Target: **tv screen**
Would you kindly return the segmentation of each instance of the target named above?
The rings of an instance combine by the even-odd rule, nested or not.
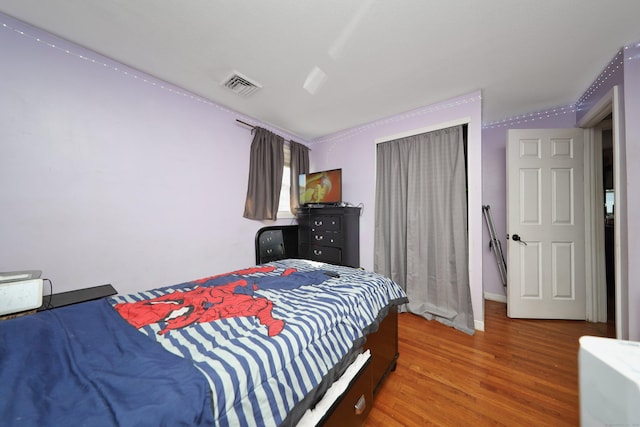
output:
[[[325,171],[303,174],[299,174],[300,205],[319,204],[339,204],[342,200],[342,194],[341,169],[334,169]]]

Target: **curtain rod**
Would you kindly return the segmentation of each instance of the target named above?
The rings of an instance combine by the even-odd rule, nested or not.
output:
[[[251,130],[255,130],[256,126],[250,124],[241,120],[237,119],[236,120],[236,121],[249,127],[253,129]],[[295,141],[284,139],[285,142],[297,142]],[[311,150],[311,149],[307,147],[309,150],[310,152]]]
[[[255,129],[257,127],[255,126],[238,119],[236,119],[236,121],[247,126],[253,128],[251,129]]]

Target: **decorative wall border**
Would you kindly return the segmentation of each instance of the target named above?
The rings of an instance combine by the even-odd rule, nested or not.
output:
[[[576,102],[576,106],[579,111],[583,110],[586,106],[590,106],[593,101],[592,97],[599,92],[599,89],[610,79],[618,73],[623,72],[624,66],[624,60],[623,49],[620,49],[614,57],[598,76],[595,80]]]
[[[623,50],[624,50],[625,61],[629,61],[640,60],[640,41],[635,43],[625,46]]]
[[[159,78],[119,62],[106,56],[77,45],[73,42],[22,22],[16,20],[16,24],[11,24],[5,21],[14,20],[0,13],[0,29],[10,31],[34,42],[87,62],[99,67],[107,69],[139,82],[149,85],[155,88],[217,109],[223,112],[234,116],[255,126],[259,126],[282,136],[286,139],[306,143],[304,139],[264,123],[226,107],[167,82]],[[32,28],[31,31],[21,29],[22,26]]]
[[[590,107],[592,102],[592,98],[599,93],[599,89],[609,80],[618,73],[623,72],[625,56],[623,52],[629,50],[631,46],[627,46],[623,49],[619,50],[612,60],[608,63],[595,80],[584,92],[575,103],[564,106],[560,106],[545,110],[512,117],[483,124],[483,129],[489,129],[513,126],[536,121],[570,113],[576,113]],[[627,60],[640,59],[640,54],[628,57]],[[640,43],[636,43],[634,47],[640,47]]]
[[[489,129],[507,127],[536,121],[572,113],[576,113],[576,108],[575,104],[571,104],[564,106],[559,106],[549,109],[516,116],[483,124],[482,129]]]
[[[60,44],[45,39],[45,36],[39,36],[21,29],[6,22],[1,22],[0,27],[48,47],[101,67],[106,68],[130,78],[152,86],[156,88],[215,108],[221,111],[234,116],[255,126],[260,126],[275,133],[281,134],[286,139],[298,141],[309,146],[330,142],[335,142],[353,137],[370,129],[411,118],[457,107],[463,105],[481,101],[482,95],[470,96],[464,96],[448,102],[437,103],[349,129],[327,136],[320,137],[309,141],[258,121],[196,94],[187,91],[148,74],[127,66],[105,56],[81,47],[77,47],[97,55],[99,59],[74,51],[59,44],[78,45],[34,27],[34,33],[39,32],[46,34],[46,38],[60,40]],[[506,127],[535,121],[580,111],[603,84],[613,76],[623,70],[625,61],[640,60],[640,42],[621,48],[614,57],[591,85],[582,95],[575,104],[566,105],[486,123],[482,125],[482,129],[489,129]],[[0,18],[11,19],[1,14]],[[33,27],[19,21],[24,26]]]

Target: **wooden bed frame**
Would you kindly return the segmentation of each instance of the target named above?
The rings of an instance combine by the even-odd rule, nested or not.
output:
[[[367,341],[364,348],[371,350],[371,357],[369,362],[361,371],[347,390],[336,403],[322,423],[323,426],[335,427],[354,426],[362,426],[372,407],[374,397],[388,374],[395,369],[397,360],[399,356],[398,349],[398,317],[397,306],[393,308],[381,323],[378,331],[367,336]]]
[[[364,346],[364,350],[370,350],[371,357],[366,365],[354,379],[347,390],[336,402],[322,421],[321,425],[338,427],[351,426],[359,426],[363,424],[373,404],[373,399],[379,388],[388,374],[395,369],[398,356],[398,308],[394,306],[380,324],[377,331],[367,336],[367,340]],[[285,258],[298,258],[298,225],[276,225],[261,228],[255,235],[255,245],[256,265]]]

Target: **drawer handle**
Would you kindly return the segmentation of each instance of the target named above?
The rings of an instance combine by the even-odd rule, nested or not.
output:
[[[360,415],[365,411],[366,407],[366,399],[364,395],[361,395],[354,407],[355,411],[355,415]]]
[[[314,223],[316,226],[321,226],[323,223],[323,221],[321,220],[315,220]]]
[[[324,239],[322,238],[325,236],[321,235],[316,235],[314,236],[315,240],[316,240],[320,241]]]
[[[314,254],[317,256],[322,255],[322,250],[314,249]]]

